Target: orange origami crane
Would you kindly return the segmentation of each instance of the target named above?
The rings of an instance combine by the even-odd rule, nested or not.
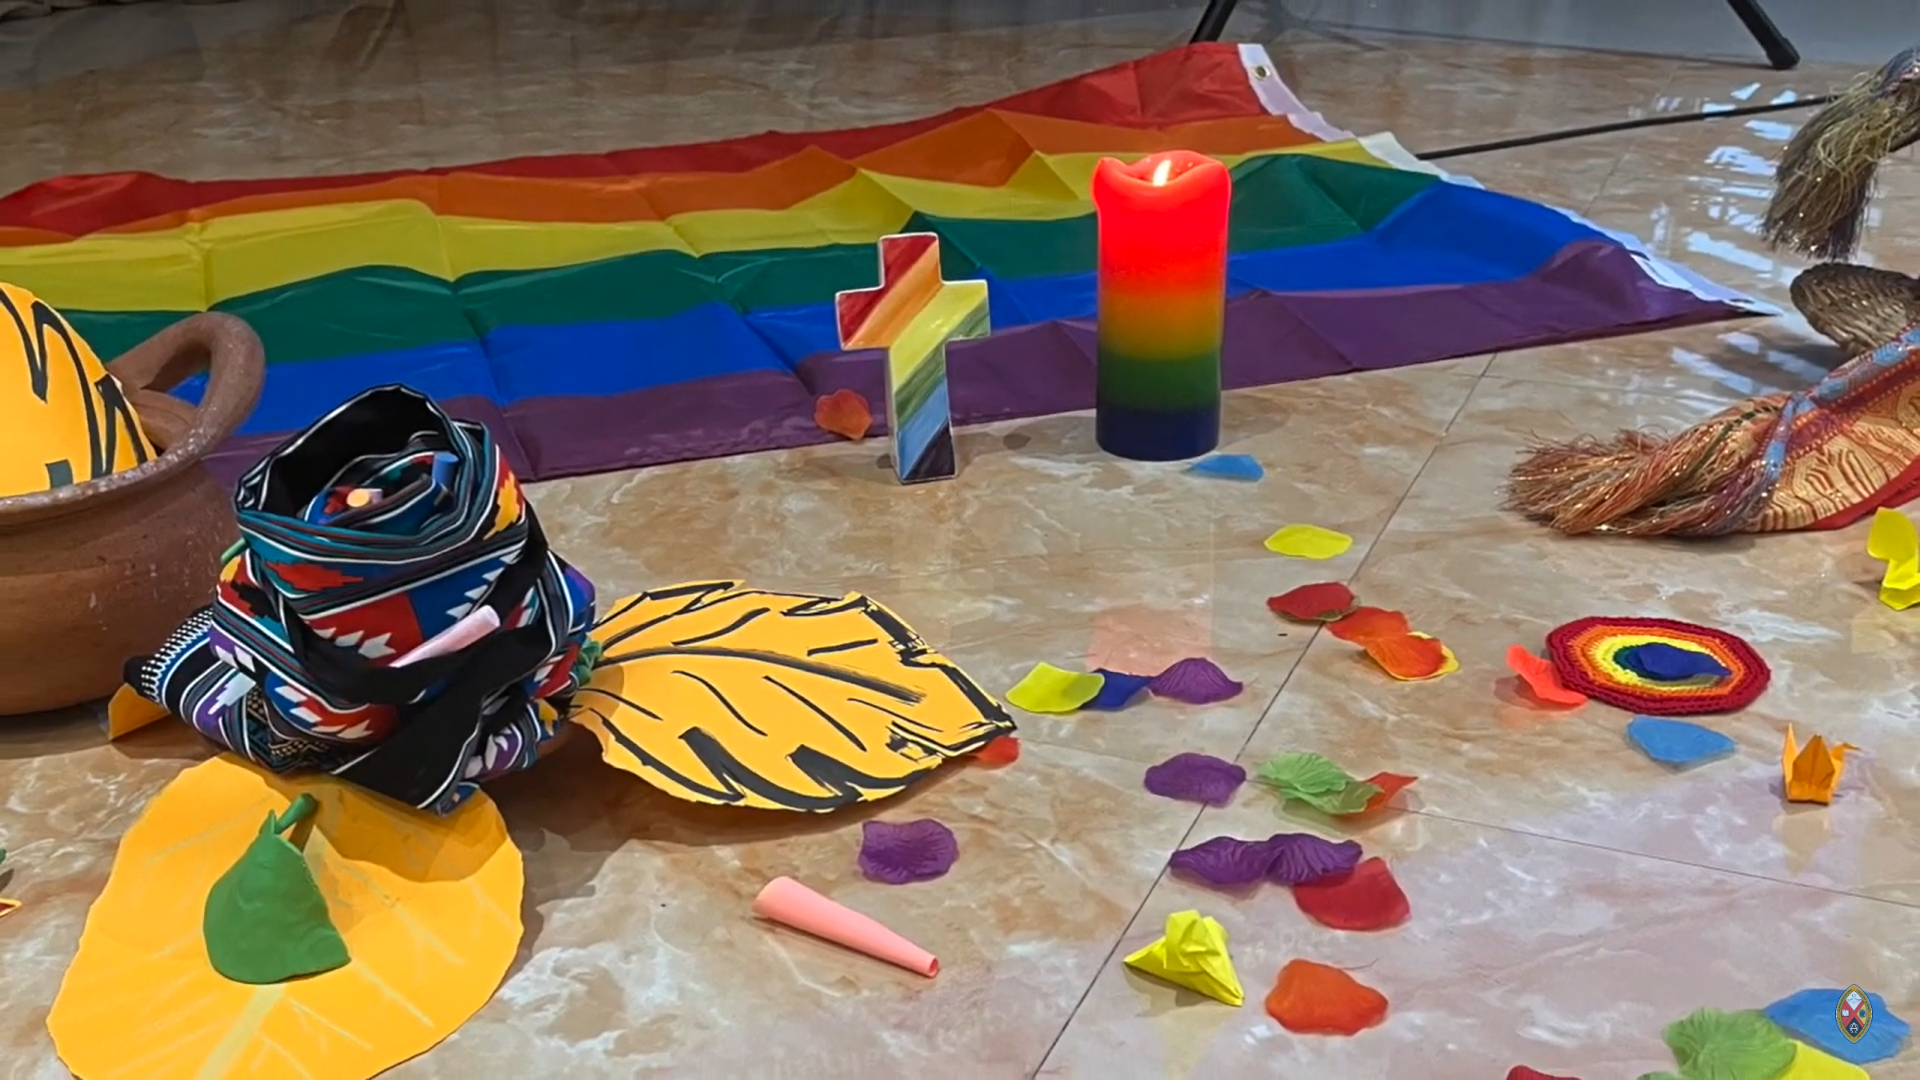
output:
[[[1859,748],[1847,743],[1834,744],[1830,747],[1820,735],[1813,736],[1804,748],[1798,748],[1793,730],[1790,724],[1786,731],[1782,757],[1783,784],[1787,801],[1829,804],[1844,772],[1846,754]]]

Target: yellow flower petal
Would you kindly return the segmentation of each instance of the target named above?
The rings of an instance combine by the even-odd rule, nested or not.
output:
[[[1349,550],[1353,543],[1352,536],[1313,525],[1291,524],[1282,527],[1266,539],[1265,545],[1270,551],[1291,557],[1319,560],[1334,558]]]
[[[1040,662],[1017,684],[1006,693],[1006,700],[1017,707],[1032,713],[1069,713],[1079,709],[1095,698],[1103,687],[1104,677],[1094,674],[1068,671]]]

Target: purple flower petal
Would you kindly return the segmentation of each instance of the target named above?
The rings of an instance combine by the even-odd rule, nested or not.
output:
[[[1354,841],[1332,842],[1309,833],[1276,834],[1266,842],[1273,855],[1266,875],[1268,880],[1281,885],[1298,885],[1353,871],[1360,861],[1362,853],[1361,845]]]
[[[1274,861],[1274,854],[1268,841],[1250,841],[1227,837],[1218,837],[1173,853],[1168,863],[1172,870],[1218,888],[1230,888],[1251,885],[1266,877]]]
[[[1124,708],[1152,683],[1153,677],[1112,671],[1100,667],[1093,672],[1102,676],[1104,680],[1100,691],[1084,708],[1096,710],[1113,711]]]
[[[1239,694],[1244,687],[1242,683],[1233,680],[1210,660],[1203,658],[1189,658],[1178,661],[1157,676],[1148,687],[1154,695],[1189,704],[1201,705],[1225,701]]]
[[[863,839],[857,862],[862,872],[870,880],[897,885],[934,879],[945,875],[958,858],[957,838],[948,827],[931,818],[897,824],[878,821],[863,822]]]
[[[1295,833],[1275,835],[1259,842],[1222,836],[1174,853],[1168,864],[1176,872],[1219,888],[1243,887],[1264,880],[1285,885],[1303,884],[1353,871],[1361,859],[1361,845],[1354,841],[1331,842],[1316,836]]]
[[[1245,768],[1211,755],[1192,753],[1181,753],[1146,770],[1144,781],[1148,792],[1167,798],[1225,806],[1247,778]]]

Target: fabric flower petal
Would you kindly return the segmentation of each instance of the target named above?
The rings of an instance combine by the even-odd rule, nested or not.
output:
[[[1306,833],[1276,834],[1268,840],[1271,860],[1265,877],[1276,884],[1295,886],[1349,873],[1360,863],[1362,853],[1361,844],[1352,840],[1336,842]]]
[[[1326,965],[1297,959],[1288,962],[1280,972],[1275,986],[1265,1000],[1266,1010],[1283,1028],[1299,1034],[1354,1035],[1385,1020],[1388,1010],[1388,1000],[1377,991],[1360,983],[1345,971]]]
[[[1363,643],[1366,653],[1382,670],[1395,679],[1403,681],[1420,681],[1432,678],[1442,673],[1449,657],[1442,643],[1430,636],[1409,633],[1404,635],[1370,637]]]
[[[958,859],[957,838],[947,826],[931,818],[901,823],[870,821],[862,823],[863,837],[857,863],[865,877],[874,881],[897,885],[934,879],[946,874]]]
[[[1326,758],[1316,754],[1290,753],[1281,755],[1260,766],[1258,772],[1262,780],[1273,787],[1282,798],[1299,801],[1329,815],[1346,815],[1363,812],[1380,790],[1371,784],[1356,780]]]
[[[1739,747],[1733,739],[1719,732],[1691,722],[1651,717],[1634,717],[1626,727],[1627,740],[1654,761],[1682,771],[1735,753]]]
[[[1167,798],[1223,806],[1227,805],[1247,777],[1246,769],[1236,764],[1210,755],[1195,753],[1181,753],[1146,770],[1144,781],[1148,792]]]
[[[1019,738],[1009,735],[1004,735],[992,739],[973,755],[973,759],[980,764],[989,767],[1003,767],[1019,760],[1021,748]]]
[[[1101,667],[1094,672],[1104,680],[1099,692],[1085,706],[1088,710],[1115,711],[1130,705],[1152,682],[1154,677],[1113,671]]]
[[[1186,470],[1190,473],[1201,476],[1244,481],[1256,481],[1264,478],[1264,469],[1253,456],[1241,454],[1215,454],[1196,462]]]
[[[1348,535],[1317,526],[1304,524],[1290,524],[1279,529],[1264,541],[1268,550],[1291,557],[1319,560],[1334,558],[1350,549],[1354,540]]]
[[[1329,622],[1342,618],[1354,609],[1357,601],[1349,586],[1336,582],[1325,582],[1301,586],[1267,600],[1269,609],[1285,618],[1305,622]]]
[[[817,398],[815,408],[815,423],[822,429],[855,442],[863,440],[872,428],[873,418],[871,407],[863,395],[849,388],[843,388]]]
[[[1148,687],[1154,695],[1187,704],[1200,705],[1225,701],[1239,694],[1245,685],[1232,679],[1212,661],[1204,658],[1189,658],[1178,661],[1154,678]]]
[[[1361,862],[1351,873],[1297,886],[1293,890],[1296,903],[1304,914],[1326,926],[1340,930],[1370,931],[1390,928],[1406,921],[1410,914],[1410,903],[1382,858],[1374,857]]]
[[[1384,807],[1402,790],[1417,782],[1417,777],[1386,772],[1380,772],[1368,778],[1364,782],[1380,790],[1371,797],[1364,808],[1364,812],[1372,812]]]
[[[1401,612],[1374,607],[1361,606],[1328,625],[1328,630],[1334,637],[1350,643],[1364,645],[1367,640],[1378,637],[1397,637],[1412,632],[1407,617]]]
[[[1040,662],[1005,695],[1008,702],[1026,711],[1039,714],[1058,714],[1074,712],[1084,706],[1098,695],[1103,685],[1102,677],[1095,674],[1068,671]]]
[[[1274,861],[1274,851],[1269,840],[1252,841],[1223,836],[1210,839],[1194,846],[1175,851],[1168,861],[1173,871],[1219,888],[1243,887],[1263,880]]]

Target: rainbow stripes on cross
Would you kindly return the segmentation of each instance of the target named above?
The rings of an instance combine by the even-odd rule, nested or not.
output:
[[[987,282],[996,332],[949,351],[952,420],[969,423],[1092,406],[1095,228],[1087,191],[1095,161],[1181,147],[1217,156],[1235,171],[1223,377],[1229,388],[1370,369],[1738,314],[1737,298],[1689,282],[1564,213],[1422,172],[1390,139],[1352,140],[1297,103],[1260,49],[1206,44],[1160,54],[981,106],[901,125],[364,176],[196,183],[134,173],[52,179],[0,199],[0,275],[59,307],[103,355],[114,355],[184,314],[213,308],[246,317],[265,339],[270,366],[264,398],[241,438],[218,456],[230,472],[365,388],[403,381],[467,418],[488,422],[522,476],[536,478],[826,441],[812,420],[814,398],[847,386],[877,401],[886,388],[879,353],[839,349],[833,296],[871,285],[874,242],[903,231],[938,234],[945,277]]]
[[[893,432],[895,473],[903,484],[954,477],[958,467],[951,422],[947,348],[952,341],[985,337],[990,331],[988,286],[984,281],[946,282],[941,275],[939,238],[936,234],[920,233],[885,237],[879,242],[880,286],[840,293],[835,300],[840,343],[843,349],[886,348],[886,375],[889,429]]]

